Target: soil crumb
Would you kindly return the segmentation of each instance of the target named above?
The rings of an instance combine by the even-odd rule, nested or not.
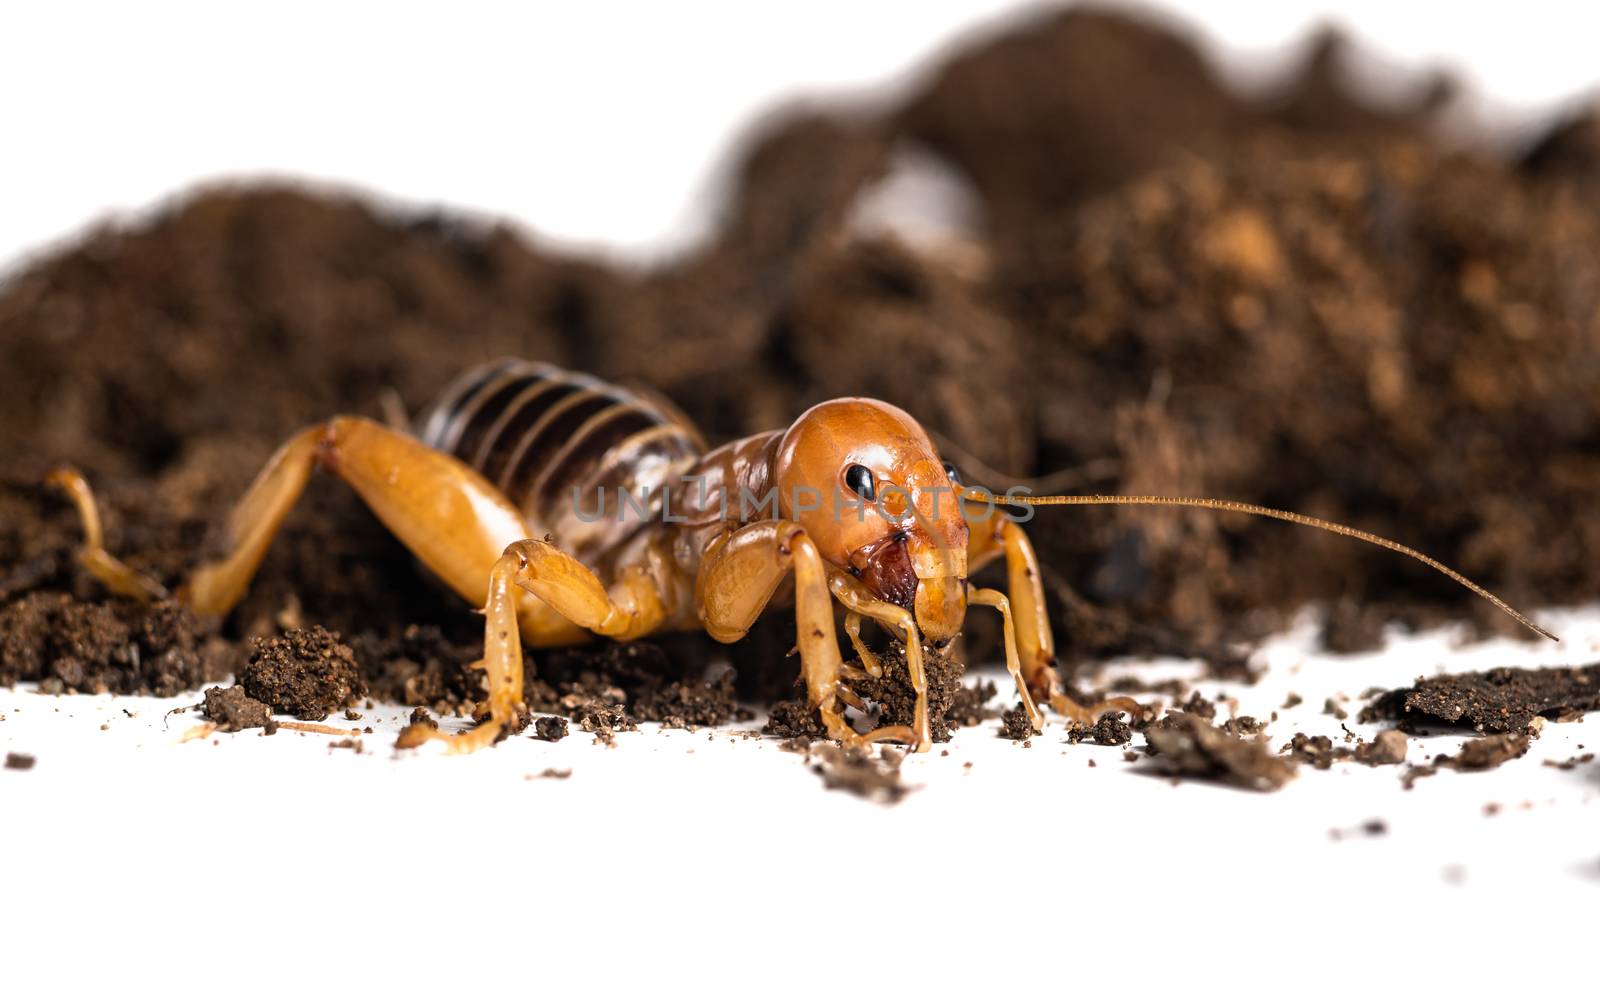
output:
[[[1132,738],[1132,728],[1121,712],[1108,712],[1101,715],[1094,725],[1085,727],[1069,726],[1068,739],[1071,743],[1091,742],[1098,745],[1113,746],[1129,744]]]
[[[254,640],[252,653],[240,676],[240,685],[249,696],[278,712],[290,714],[303,720],[320,721],[367,695],[368,688],[350,647],[342,643],[339,635],[316,624],[308,628],[292,630],[279,637]]]
[[[1294,761],[1273,755],[1263,738],[1245,739],[1230,735],[1200,717],[1184,712],[1171,712],[1146,728],[1147,752],[1154,754],[1159,767],[1174,777],[1193,778],[1221,782],[1256,791],[1272,791],[1280,788],[1296,775]]]
[[[1000,734],[1005,738],[1015,741],[1026,741],[1031,739],[1035,733],[1027,711],[1022,703],[1018,702],[1014,707],[1003,712],[1001,716]]]
[[[557,742],[569,735],[569,723],[567,718],[556,715],[542,715],[535,719],[533,724],[534,732],[533,738],[549,742]]]
[[[875,754],[870,747],[843,747],[829,743],[818,746],[812,752],[817,761],[812,770],[823,778],[825,788],[846,791],[861,797],[887,804],[895,804],[912,789],[902,782],[900,769],[904,754],[884,747]]]
[[[1463,743],[1456,756],[1440,755],[1432,761],[1434,766],[1463,771],[1478,771],[1492,769],[1526,754],[1531,744],[1531,736],[1524,734],[1502,733],[1469,740]]]
[[[1331,738],[1326,736],[1311,736],[1297,732],[1281,751],[1298,762],[1308,764],[1319,770],[1328,770],[1334,762],[1349,760],[1369,766],[1395,765],[1405,761],[1408,747],[1406,735],[1397,729],[1389,729],[1379,733],[1371,742],[1358,740],[1354,746],[1334,744]]]
[[[1371,819],[1353,828],[1347,829],[1334,829],[1329,831],[1329,838],[1335,842],[1352,838],[1372,838],[1387,835],[1389,828],[1387,823],[1380,819]]]
[[[272,709],[266,704],[249,696],[242,686],[235,685],[226,688],[212,687],[206,690],[201,711],[203,715],[216,723],[220,731],[239,731],[251,728],[266,728],[271,735],[278,728],[272,717]]]
[[[1592,752],[1574,756],[1562,761],[1548,760],[1543,761],[1543,766],[1569,771],[1594,761],[1596,755]]]
[[[1556,667],[1540,669],[1500,668],[1488,671],[1419,678],[1414,685],[1378,694],[1361,712],[1360,721],[1389,720],[1412,724],[1423,717],[1454,724],[1466,724],[1483,733],[1519,733],[1529,731],[1537,716],[1559,721],[1572,720],[1600,707],[1600,663],[1579,667]]]
[[[30,754],[13,752],[8,752],[5,757],[4,764],[4,769],[17,770],[30,770],[36,765],[36,757]]]

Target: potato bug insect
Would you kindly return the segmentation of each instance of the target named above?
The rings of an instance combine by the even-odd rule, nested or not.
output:
[[[275,453],[227,519],[229,554],[197,569],[176,595],[199,615],[223,615],[241,599],[282,521],[319,465],[343,480],[431,572],[484,613],[488,719],[467,733],[407,732],[402,741],[436,737],[462,752],[490,745],[522,713],[523,647],[562,646],[604,636],[624,642],[668,630],[702,629],[723,643],[741,639],[769,603],[792,598],[806,696],[831,737],[854,744],[893,739],[925,752],[931,745],[921,642],[948,643],[973,607],[991,608],[1003,618],[1005,663],[1035,731],[1043,728],[1042,703],[1080,723],[1109,710],[1141,711],[1129,698],[1079,705],[1060,688],[1037,555],[1020,524],[1032,506],[1110,504],[1188,506],[1270,517],[1355,538],[1415,558],[1462,584],[1543,636],[1554,637],[1453,569],[1404,545],[1357,529],[1286,511],[1218,499],[1150,496],[997,496],[961,482],[914,418],[898,407],[868,398],[842,398],[817,404],[788,427],[712,447],[668,403],[549,365],[506,359],[468,371],[448,388],[410,432],[357,416],[338,416],[298,432]],[[860,635],[869,618],[904,640],[916,707],[912,724],[857,733],[844,711],[865,706],[852,690],[835,631],[834,603],[844,607],[844,630],[869,674],[882,670]],[[93,497],[82,475],[63,467],[47,477],[75,500],[85,529],[80,561],[108,589],[144,600],[164,593],[105,551]],[[968,576],[986,563],[1005,560],[1007,590],[975,587]]]

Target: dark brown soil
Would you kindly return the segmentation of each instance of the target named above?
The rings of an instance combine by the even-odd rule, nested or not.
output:
[[[1121,712],[1110,712],[1102,715],[1094,725],[1086,727],[1070,727],[1068,733],[1068,740],[1073,743],[1090,742],[1099,745],[1111,746],[1128,744],[1132,738],[1132,728]],[[1229,735],[1240,734],[1229,729]]]
[[[559,741],[569,735],[569,722],[565,717],[549,715],[537,717],[534,722],[534,738],[544,741],[553,742]]]
[[[30,770],[36,765],[36,757],[30,754],[11,752],[7,752],[4,761],[4,769],[17,770]]]
[[[243,687],[237,685],[226,688],[214,687],[205,690],[202,713],[225,731],[238,731],[251,728],[267,728],[270,732],[276,729],[272,717],[272,707],[247,695]]]
[[[1469,740],[1463,743],[1458,754],[1454,756],[1440,755],[1432,761],[1434,766],[1466,771],[1493,769],[1509,761],[1525,755],[1531,744],[1531,736],[1524,734],[1502,733]]]
[[[1267,102],[1234,95],[1179,31],[1153,29],[1124,15],[1075,8],[956,52],[898,105],[880,113],[826,108],[767,124],[744,148],[717,232],[698,249],[642,272],[532,244],[507,227],[385,210],[347,197],[270,187],[199,190],[132,228],[103,228],[9,276],[0,294],[0,682],[40,680],[51,690],[194,691],[240,665],[248,640],[319,625],[342,634],[374,695],[471,714],[483,693],[473,671],[482,621],[430,579],[341,485],[320,474],[285,525],[246,601],[212,632],[164,603],[147,612],[104,597],[71,558],[78,529],[68,505],[35,486],[48,465],[67,460],[87,470],[101,498],[111,548],[170,586],[216,547],[219,520],[272,450],[298,427],[341,411],[375,415],[389,394],[414,414],[466,364],[512,353],[660,389],[718,440],[785,425],[812,402],[839,394],[880,395],[924,419],[969,480],[1004,488],[1017,476],[1057,473],[1056,490],[1210,494],[1301,510],[1394,536],[1449,561],[1519,605],[1581,603],[1600,592],[1600,392],[1600,162],[1592,117],[1569,122],[1522,158],[1455,150],[1431,131],[1430,114],[1447,91],[1428,78],[1399,83],[1388,108],[1366,107],[1339,87],[1337,41],[1325,40],[1299,78]],[[1042,556],[1062,666],[1069,672],[1118,654],[1201,655],[1219,675],[1249,675],[1238,645],[1281,624],[1307,600],[1330,603],[1329,646],[1370,648],[1384,622],[1508,624],[1465,591],[1394,554],[1279,524],[1204,513],[1122,508],[1040,512],[1028,528]],[[942,158],[970,181],[984,217],[963,239],[919,246],[856,228],[858,200],[910,148]],[[673,663],[669,684],[627,704],[630,716],[693,726],[723,715],[725,687],[703,675],[724,650],[696,640],[636,646]],[[783,694],[796,672],[781,618],[731,650],[737,691]],[[607,645],[531,656],[530,703],[570,696],[558,678],[617,664]],[[305,709],[337,701],[335,684]]]
[[[1349,760],[1369,766],[1395,765],[1405,761],[1408,748],[1406,736],[1398,730],[1390,729],[1380,733],[1370,742],[1358,740],[1354,745],[1337,745],[1327,736],[1308,736],[1303,733],[1296,733],[1289,744],[1284,746],[1281,751],[1297,761],[1310,765],[1320,770],[1327,770],[1336,762]]]
[[[240,676],[240,685],[249,696],[266,705],[274,712],[291,714],[306,720],[320,720],[366,696],[368,688],[350,647],[342,643],[338,634],[315,625],[307,629],[294,629],[279,637],[254,641],[252,653]]]
[[[1216,781],[1255,791],[1276,791],[1296,775],[1294,761],[1271,754],[1264,737],[1248,739],[1230,735],[1195,715],[1179,711],[1171,712],[1145,729],[1148,752],[1154,754],[1159,768],[1174,777]]]
[[[195,620],[177,604],[161,603],[145,610],[120,600],[82,601],[66,593],[37,591],[10,602],[0,609],[0,684],[26,679],[38,680],[46,691],[95,693],[147,693],[168,697],[225,675],[230,665],[208,655]]]
[[[843,747],[829,743],[815,747],[813,751],[817,761],[813,766],[814,772],[821,776],[826,788],[846,791],[864,798],[888,804],[896,803],[911,790],[901,779],[900,771],[903,755],[895,750],[884,748],[874,753],[870,747]]]
[[[1013,741],[1026,741],[1031,739],[1035,733],[1029,716],[1024,706],[1020,702],[1013,707],[1003,712],[1001,716],[1000,734],[1004,737]]]
[[[995,717],[997,712],[985,706],[998,693],[994,683],[985,679],[969,685],[962,682],[965,666],[937,648],[924,644],[922,648],[928,703],[930,733],[935,742],[948,742],[953,731]],[[906,662],[904,643],[893,639],[877,656],[882,673],[879,677],[864,676],[850,680],[850,688],[876,710],[873,726],[911,725],[914,721],[916,697]],[[826,735],[819,718],[802,695],[772,704],[764,732],[774,736],[820,738]],[[858,657],[845,664],[852,669],[865,669]]]
[[[1419,678],[1414,685],[1378,694],[1361,712],[1360,721],[1391,720],[1407,723],[1429,720],[1468,725],[1480,732],[1527,732],[1537,716],[1566,721],[1600,708],[1600,662],[1582,667],[1563,667],[1540,669],[1501,668],[1483,672]]]

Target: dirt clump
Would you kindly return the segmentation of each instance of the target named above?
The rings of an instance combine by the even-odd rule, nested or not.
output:
[[[1035,734],[1029,714],[1022,703],[1018,702],[1014,707],[1003,712],[1001,716],[1000,734],[1005,738],[1015,741],[1025,742],[1031,739]]]
[[[290,714],[305,720],[318,721],[366,696],[368,688],[350,647],[342,643],[339,635],[318,625],[292,630],[279,637],[254,641],[252,653],[240,676],[240,684],[248,695],[277,712]]]
[[[206,690],[201,710],[205,717],[216,723],[220,731],[239,731],[252,728],[265,728],[270,736],[278,729],[272,717],[272,709],[266,704],[249,696],[241,685],[226,687],[212,687]]]
[[[1393,728],[1379,733],[1372,741],[1358,740],[1355,745],[1335,745],[1329,736],[1309,736],[1304,733],[1296,733],[1280,752],[1300,762],[1321,770],[1328,770],[1334,762],[1351,761],[1370,766],[1397,765],[1405,760],[1408,747],[1405,734]]]
[[[567,718],[554,715],[544,715],[535,719],[533,726],[535,739],[550,742],[557,742],[569,735],[569,723]]]
[[[822,778],[825,788],[846,791],[861,797],[887,804],[898,803],[912,788],[901,779],[900,768],[905,756],[896,750],[884,748],[875,753],[871,747],[842,747],[828,743],[816,747],[811,751],[817,761],[811,768]]]
[[[37,762],[36,757],[30,754],[13,752],[7,752],[4,761],[4,769],[13,770],[28,770],[33,768]]]
[[[1530,746],[1532,737],[1526,734],[1499,733],[1465,741],[1455,756],[1441,755],[1434,758],[1433,765],[1462,771],[1475,771],[1492,769],[1526,754]]]
[[[1230,735],[1198,716],[1181,712],[1171,712],[1145,729],[1147,752],[1153,754],[1159,769],[1176,778],[1194,778],[1225,783],[1250,790],[1263,791],[1277,790],[1295,776],[1296,768],[1293,761],[1272,754],[1263,738],[1246,739]]]
[[[1068,739],[1070,743],[1091,742],[1098,745],[1110,746],[1125,745],[1131,742],[1133,729],[1121,712],[1108,712],[1101,715],[1092,726],[1069,726]]]
[[[1479,732],[1520,733],[1528,731],[1537,717],[1561,721],[1572,720],[1600,707],[1600,663],[1581,667],[1499,668],[1487,671],[1420,678],[1411,686],[1380,693],[1360,712],[1360,721],[1389,720],[1411,725],[1428,720],[1471,726]]]

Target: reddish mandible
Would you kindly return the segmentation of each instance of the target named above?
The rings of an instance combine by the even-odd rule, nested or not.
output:
[[[625,642],[665,631],[702,629],[723,643],[741,639],[791,576],[801,670],[809,698],[831,737],[852,744],[892,739],[926,752],[931,745],[921,643],[952,640],[971,606],[991,608],[1003,618],[1005,662],[1035,731],[1044,728],[1040,702],[1081,724],[1108,710],[1142,710],[1127,697],[1081,706],[1060,689],[1037,554],[1007,505],[1134,504],[1201,507],[1271,517],[1354,537],[1417,558],[1472,590],[1541,635],[1554,638],[1490,593],[1433,559],[1377,535],[1293,513],[1223,500],[1144,496],[1013,496],[998,505],[990,493],[962,484],[916,420],[894,405],[865,398],[836,399],[812,407],[789,427],[707,449],[699,433],[667,403],[548,365],[509,359],[479,367],[458,379],[418,422],[416,432],[344,415],[298,432],[273,455],[226,521],[230,554],[199,567],[175,595],[198,615],[224,615],[241,599],[281,523],[318,464],[342,479],[432,572],[486,615],[484,651],[489,718],[467,733],[430,733],[459,752],[489,746],[523,714],[523,648],[573,645],[602,636]],[[868,674],[881,669],[859,634],[864,619],[874,620],[903,640],[916,703],[913,724],[857,733],[843,712],[863,706],[839,653],[833,603],[843,605],[845,631]],[[147,600],[165,596],[163,588],[105,552],[93,497],[81,474],[63,467],[47,478],[74,498],[85,528],[80,560],[94,577],[116,593]],[[969,574],[1002,557],[1007,565],[1006,591],[971,585]]]

